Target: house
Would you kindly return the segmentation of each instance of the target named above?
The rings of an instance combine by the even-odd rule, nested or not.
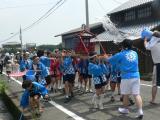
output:
[[[159,13],[158,9],[155,9],[156,2],[155,4],[154,0],[130,0],[109,12],[107,15],[111,21],[116,27],[119,33],[123,36],[123,34],[126,38],[128,37],[133,40],[134,46],[137,51],[139,55],[140,72],[143,73],[148,73],[152,72],[152,65],[153,65],[151,57],[150,52],[145,50],[142,39],[141,41],[140,39],[140,35],[141,31],[145,28],[149,28],[151,30],[160,30],[159,24],[160,24],[159,14],[156,13]],[[99,44],[100,41],[107,54],[108,53],[114,53],[118,51],[119,47],[115,42],[117,43],[122,41],[122,39],[120,39],[113,33],[108,30],[108,24],[110,24],[111,23],[107,23],[108,21],[106,16],[106,23],[104,23],[104,28],[106,27],[105,31],[97,36],[96,39],[93,39],[90,41],[96,43],[94,44]]]
[[[7,42],[3,44],[2,43],[2,48],[5,49],[21,49],[21,43],[17,42]]]
[[[85,49],[83,45],[83,43],[84,42],[85,45],[89,51],[94,51],[94,43],[91,43],[90,41],[90,37],[91,39],[94,35],[93,34],[97,35],[105,31],[101,22],[97,22],[99,23],[90,24],[89,26],[90,32],[85,31],[86,29],[85,30],[85,25],[82,25],[82,27],[74,29],[69,31],[55,36],[56,37],[61,36],[62,38],[62,47],[66,49],[72,49],[76,51],[77,52],[81,52],[85,51]],[[82,43],[80,37],[81,36],[83,40],[83,42]]]

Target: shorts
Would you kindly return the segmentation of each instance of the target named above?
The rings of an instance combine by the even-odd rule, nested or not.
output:
[[[45,77],[46,83],[48,86],[51,82],[51,75],[47,75],[49,76]]]
[[[55,74],[51,74],[52,79],[54,77],[55,78],[59,76]]]
[[[117,83],[121,83],[121,77],[117,77]]]
[[[88,75],[88,78],[92,78],[92,75]]]
[[[111,79],[110,78],[110,74],[106,75],[107,80]]]
[[[120,86],[121,94],[124,95],[129,95],[130,94],[135,95],[139,95],[140,93],[140,79],[138,78],[133,78],[131,79],[122,79],[121,82]]]
[[[80,73],[80,75],[83,79],[87,79],[88,77],[88,75],[84,73]]]
[[[11,71],[6,71],[7,74],[11,74]]]
[[[63,82],[65,83],[67,81],[70,83],[74,83],[75,78],[75,74],[65,74],[67,75],[63,75]]]
[[[114,81],[110,81],[110,83],[112,83],[116,84],[118,82]]]
[[[160,86],[160,63],[156,64],[155,64],[153,68],[152,82],[152,86]]]
[[[106,80],[105,83],[102,78],[103,77],[98,77],[99,81],[100,79],[99,84],[95,84],[95,89],[99,89],[106,85],[107,84]]]
[[[99,89],[103,87],[103,85],[101,84],[96,84],[95,87],[95,89]]]
[[[107,85],[107,81],[105,82],[103,82],[102,85],[103,86]]]
[[[41,95],[40,93],[34,93],[30,92],[30,97],[33,97],[38,95],[38,99],[39,97],[40,99]]]

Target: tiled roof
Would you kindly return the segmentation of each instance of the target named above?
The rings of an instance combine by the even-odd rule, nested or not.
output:
[[[117,12],[125,10],[138,6],[151,2],[155,1],[153,0],[130,0],[128,1],[116,8],[109,12],[108,14],[116,13]]]
[[[111,41],[121,42],[124,38],[125,37],[123,37],[119,34],[120,35],[111,34],[110,32],[106,31],[100,34],[95,38],[91,39],[91,42],[98,42]]]
[[[143,29],[146,28],[152,29],[159,25],[160,25],[160,21],[158,22],[154,22],[143,24],[134,25],[125,27],[120,27],[118,28],[119,32],[119,34],[117,35],[109,33],[111,32],[106,31],[98,35],[97,38],[95,38],[91,39],[91,42],[107,41],[111,41],[120,42],[125,38],[128,38],[134,40],[140,38],[140,34]]]
[[[74,33],[80,32],[82,29],[81,28],[77,28],[72,30],[71,30],[67,32],[62,33],[58,35],[56,35],[56,37],[59,36],[61,36]],[[102,22],[96,22],[98,23],[91,24],[89,25],[90,29],[92,29],[98,26],[102,25]]]

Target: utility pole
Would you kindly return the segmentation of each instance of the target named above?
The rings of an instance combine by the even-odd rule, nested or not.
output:
[[[21,54],[23,54],[23,47],[22,38],[22,34],[21,25],[20,27],[20,33],[19,37],[21,44]]]
[[[89,13],[88,0],[85,0],[86,13],[86,26],[89,31]]]

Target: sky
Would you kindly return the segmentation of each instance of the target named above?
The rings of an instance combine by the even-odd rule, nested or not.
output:
[[[81,27],[82,24],[85,24],[85,0],[66,0],[66,2],[53,13],[48,17],[44,20],[27,31],[22,32],[22,36],[23,44],[30,43],[35,43],[38,45],[42,45],[53,44],[55,45],[61,43],[61,37],[53,37],[56,35],[76,28]],[[8,42],[20,42],[19,37],[18,35],[7,41],[3,42],[2,41],[19,31],[20,27],[20,25],[22,29],[30,25],[38,19],[48,11],[52,6],[56,4],[58,0],[0,0],[0,45],[5,43]],[[107,13],[108,12],[112,10],[128,0],[88,0],[89,4],[89,22],[92,23],[99,22]]]

